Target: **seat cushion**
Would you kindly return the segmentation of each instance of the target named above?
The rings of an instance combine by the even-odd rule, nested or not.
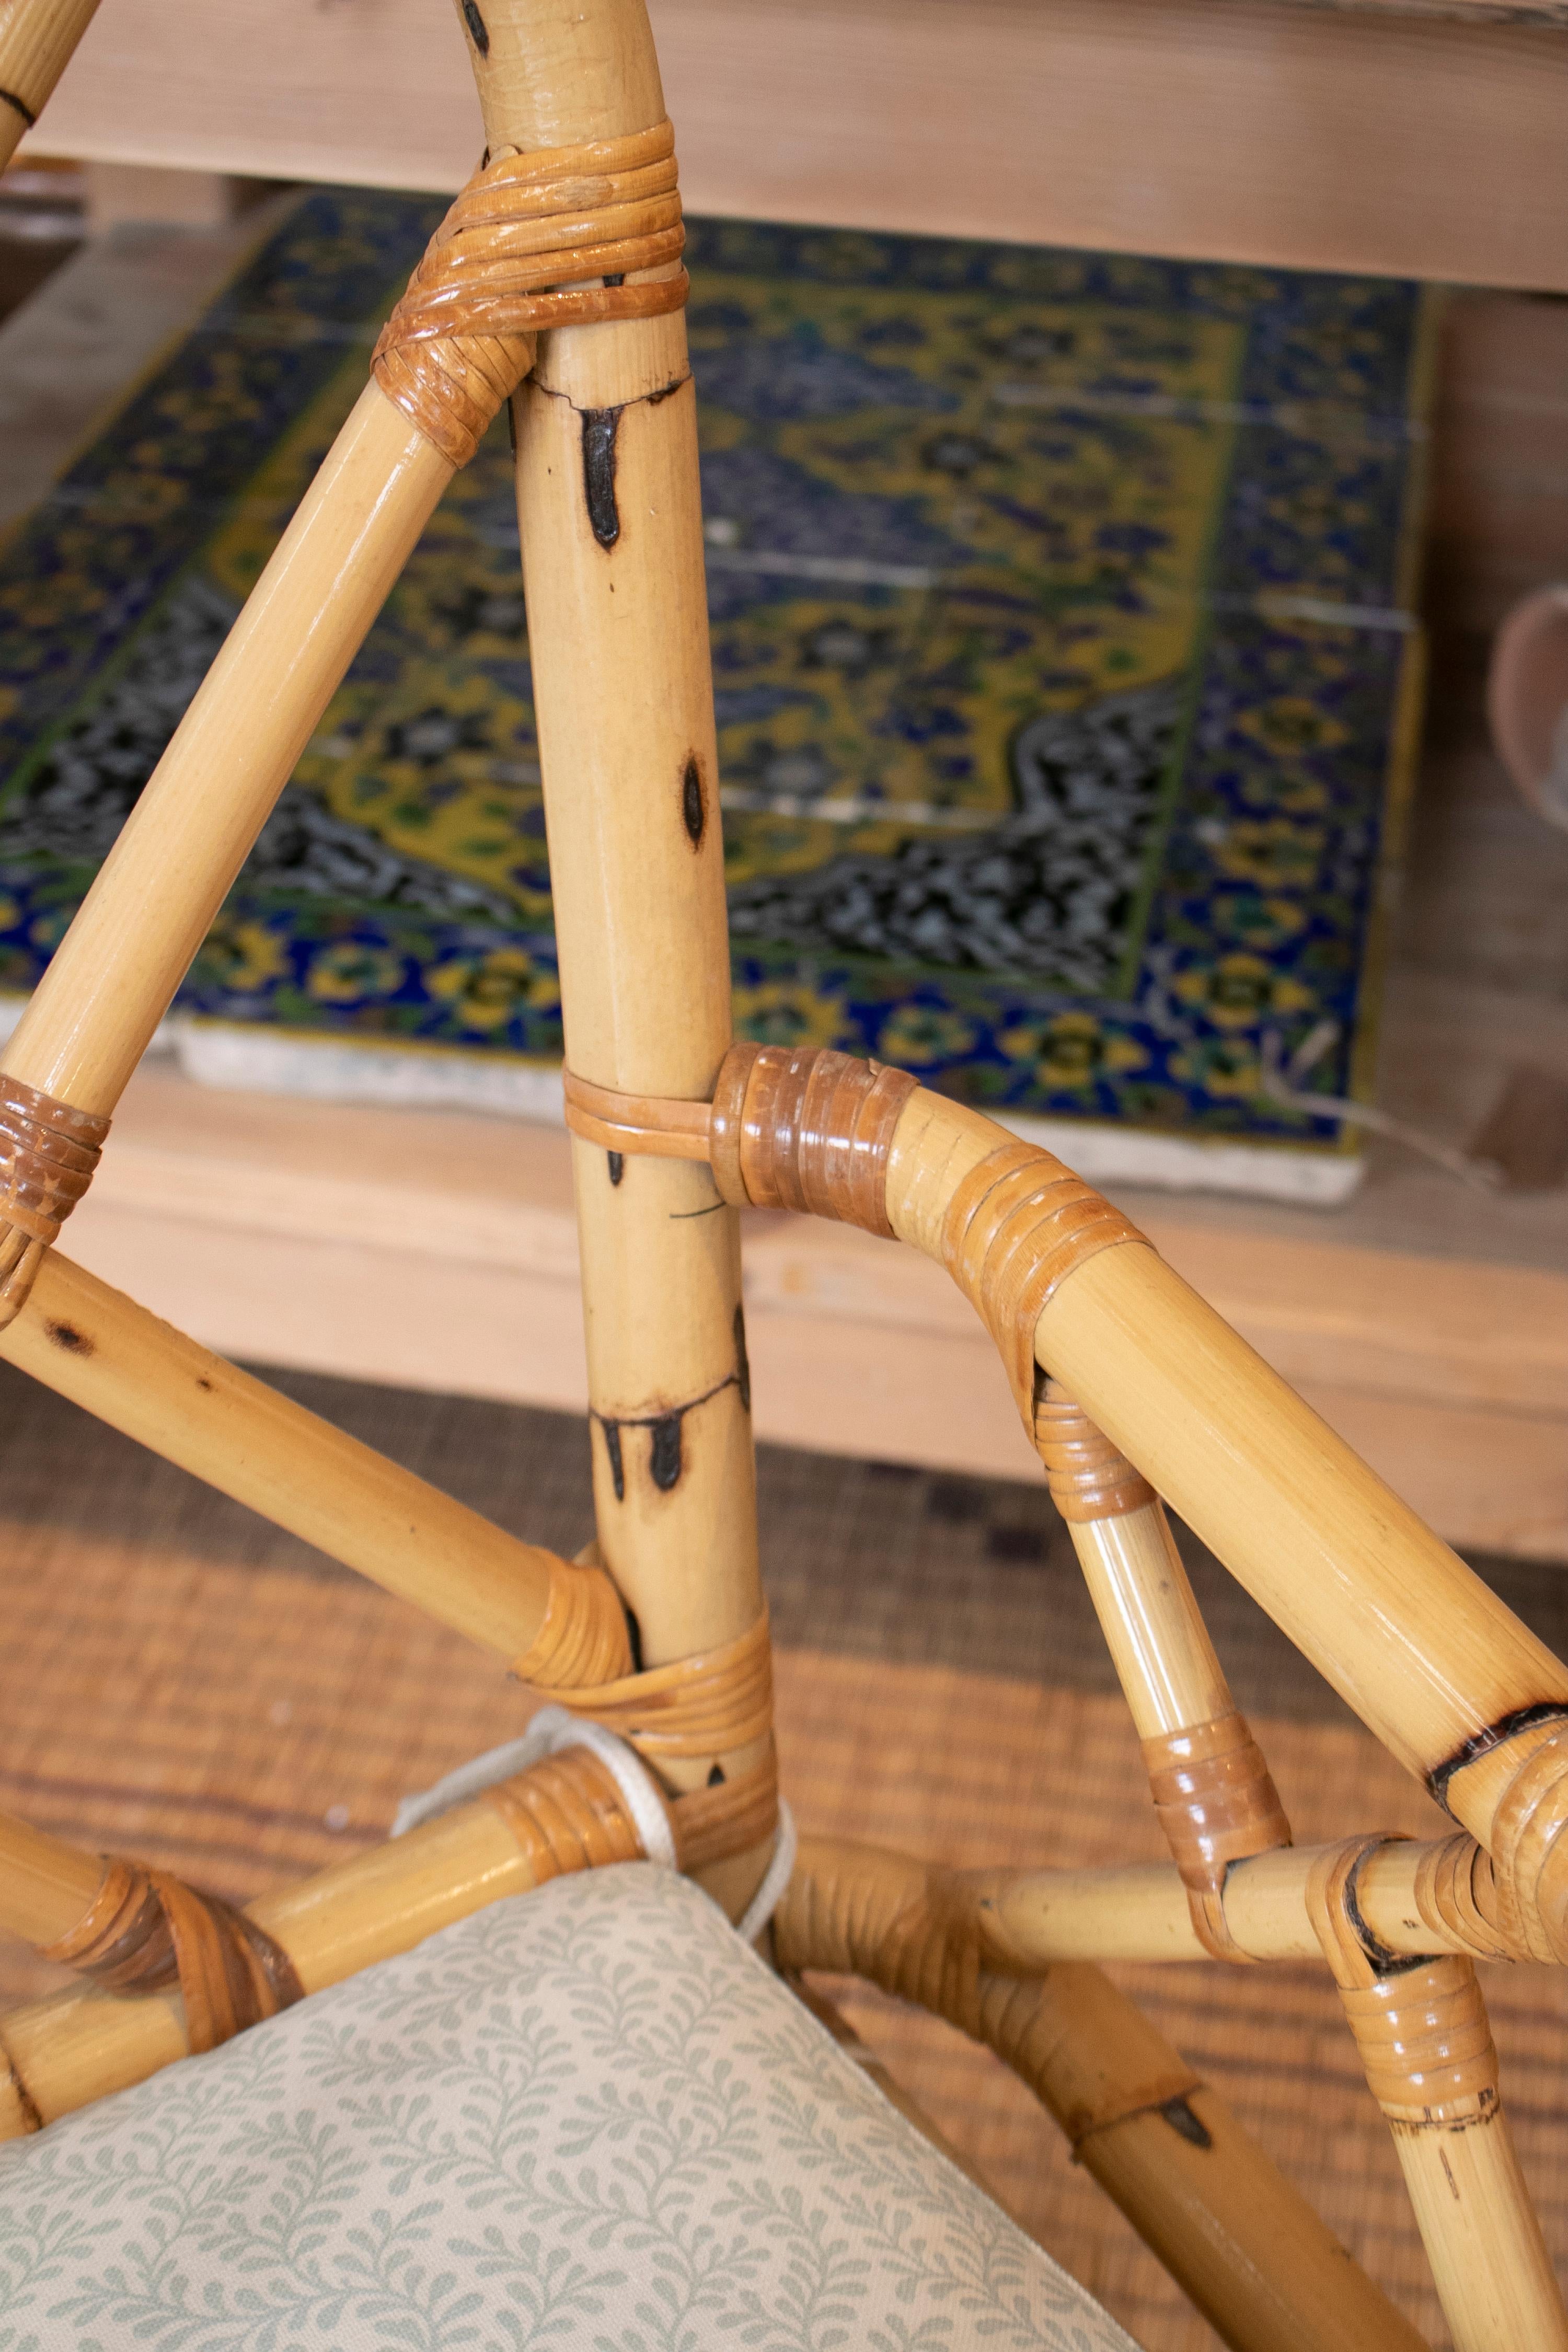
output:
[[[892,2108],[694,1885],[638,1864],[562,1880],[481,1912],[226,2044],[0,2150],[0,2347],[6,2352],[293,2352],[320,2346],[339,2352],[961,2352],[962,2347],[1128,2352],[1130,2338]]]

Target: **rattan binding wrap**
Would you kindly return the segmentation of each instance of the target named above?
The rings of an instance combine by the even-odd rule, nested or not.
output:
[[[926,2008],[994,2050],[1048,2105],[1075,2147],[1134,2115],[1163,2108],[1203,2087],[1201,2079],[1139,2019],[1118,2015],[1117,2026],[1131,2025],[1142,2047],[1126,2053],[1131,2063],[1123,2080],[1112,2081],[1092,2067],[1079,2068],[1066,2102],[1057,2067],[1062,2028],[1053,2011],[1054,1988],[1070,1985],[1080,2000],[1104,1982],[1097,1969],[1058,1962],[1041,1982],[1002,1976],[983,1964],[973,1884],[949,1868],[870,1849],[812,1839],[802,1845],[800,1864],[773,1920],[775,1958],[784,1971],[820,1970],[864,1977],[897,1997]]]
[[[556,1559],[552,1560],[546,1613],[530,1650],[513,1661],[513,1672],[525,1683],[563,1704],[577,1689],[613,1683],[628,1673],[633,1662],[626,1615],[614,1582],[601,1566]]]
[[[560,1562],[552,1576],[545,1622],[532,1647],[513,1669],[542,1696],[620,1735],[654,1769],[668,1759],[714,1759],[770,1737],[773,1724],[771,1644],[765,1613],[735,1643],[642,1673],[633,1673],[626,1619],[614,1586],[604,1569]],[[761,1845],[777,1825],[776,1769],[771,1754],[763,1766],[671,1799],[672,1819],[681,1867],[689,1870]]]
[[[679,262],[684,242],[671,125],[667,121],[636,135],[572,148],[504,156],[481,167],[451,206],[377,341],[372,367],[378,385],[455,467],[469,463],[487,427],[532,364],[534,335],[542,329],[656,316],[682,307],[689,285],[684,270],[634,283],[605,283]]]
[[[1308,1885],[1308,1912],[1340,1991],[1371,2089],[1391,2124],[1428,2127],[1473,2122],[1498,2105],[1497,2058],[1472,1960],[1454,1953],[1397,1966],[1371,1946],[1355,1903],[1356,1876],[1367,1855],[1390,1841],[1377,1836],[1353,1840],[1325,1853],[1314,1866]]]
[[[199,1892],[172,1875],[111,1858],[99,1894],[75,1929],[42,1951],[45,1958],[68,1964],[117,1993],[147,1992],[177,1983],[184,2008],[187,2037],[192,2052],[205,2052],[301,1999],[304,1992],[288,1955],[261,1927],[220,1898]]]
[[[918,1082],[905,1071],[825,1049],[767,1047],[738,1043],[726,1055],[719,1075],[710,1120],[710,1160],[719,1194],[731,1205],[784,1209],[828,1217],[890,1238],[886,1203],[888,1161],[894,1132]]]
[[[947,1211],[942,1235],[943,1257],[959,1286],[972,1300],[999,1348],[1026,1429],[1038,1446],[1035,1331],[1042,1312],[1062,1282],[1100,1250],[1123,1244],[1151,1245],[1124,1215],[1049,1153],[1018,1141],[1005,1143],[977,1164],[957,1187]]]
[[[1141,1744],[1156,1812],[1188,1893],[1194,1926],[1212,1957],[1240,1962],[1248,1958],[1232,1938],[1221,1899],[1230,1864],[1292,1843],[1289,1824],[1264,1758],[1243,1716],[1235,1712],[1209,1722],[1143,1739]]]
[[[1034,1436],[1047,1472],[1052,1499],[1065,1521],[1084,1524],[1126,1515],[1154,1504],[1155,1491],[1058,1382],[1047,1381],[1036,1411]]]
[[[1535,1958],[1568,1962],[1568,1842],[1563,1834],[1568,1824],[1568,1726],[1558,1725],[1532,1748],[1511,1780],[1496,1813],[1490,1843],[1498,1923],[1510,1944]]]
[[[528,1858],[535,1886],[559,1875],[643,1857],[640,1837],[612,1776],[602,1761],[587,1748],[573,1748],[542,1760],[527,1771],[485,1790],[482,1798],[500,1814]]]
[[[87,1190],[97,1167],[110,1122],[108,1118],[83,1112],[18,1079],[0,1073],[0,1328],[12,1319],[25,1303],[44,1250],[56,1240],[62,1224]]]

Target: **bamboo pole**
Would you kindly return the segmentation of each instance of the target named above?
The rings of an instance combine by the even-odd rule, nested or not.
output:
[[[706,1099],[730,1038],[729,964],[695,433],[683,315],[566,329],[542,336],[536,367],[515,398],[518,499],[569,1067],[584,1079],[635,1093]],[[600,1552],[640,1626],[643,1659],[650,1667],[736,1638],[760,1613],[753,1465],[735,1213],[720,1203],[706,1168],[690,1162],[618,1156],[574,1139]],[[639,132],[662,120],[665,106],[642,0],[587,0],[569,17],[547,0],[512,0],[485,12],[489,52],[473,58],[492,152]],[[766,1858],[753,1853],[708,1881],[733,1910],[750,1895]],[[679,1785],[700,1786],[716,1763],[731,1777],[762,1761],[765,1742],[683,1766]]]
[[[5,167],[25,132],[36,122],[99,5],[97,0],[9,0],[0,7],[0,171]]]
[[[1537,1707],[1568,1706],[1568,1670],[1151,1249],[1117,1245],[1090,1257],[1059,1285],[1038,1318],[1037,1354],[1399,1759],[1422,1780],[1442,1786],[1447,1806],[1483,1844],[1490,1844],[1499,1802],[1539,1726],[1513,1733],[1517,1717]],[[909,1103],[892,1141],[887,1205],[897,1234],[941,1262],[943,1215],[959,1182],[1004,1139],[993,1122],[921,1090]]]
[[[62,1841],[15,1816],[0,1812],[0,1930],[38,1946],[53,1944],[73,1928],[93,1902],[105,1874],[102,1858]]]
[[[1497,2056],[1471,1960],[1449,1954],[1397,1967],[1370,1942],[1360,1904],[1360,1877],[1372,1851],[1367,1841],[1352,1839],[1322,1853],[1308,1884],[1308,1909],[1345,2009],[1372,2092],[1388,2122],[1456,2352],[1568,2352],[1568,2317],[1521,2169],[1500,2095]]]
[[[497,1808],[479,1799],[417,1829],[244,1907],[285,1950],[308,1994],[415,1946],[437,1930],[504,1896],[526,1891],[538,1883],[533,1865]],[[5,2075],[5,2056],[44,2123],[140,2081],[189,2053],[178,1992],[114,1995],[85,1983],[0,2016],[0,2138],[17,2137],[31,2127],[25,2099]],[[24,1843],[10,1834],[23,1825],[5,1823],[0,1843],[0,1886],[11,1906],[8,1873]],[[103,1865],[93,1857],[93,1883],[55,1935],[73,1927],[96,1890]],[[45,1874],[52,1867],[57,1843],[27,1832],[47,1849]]]
[[[1063,1963],[1027,1984],[967,1963],[963,1911],[954,1906],[953,1874],[845,1840],[803,1840],[797,1873],[773,1925],[778,1958],[787,1969],[858,1973],[937,2012],[995,2051],[1041,2099],[1072,2143],[1075,2158],[1095,2177],[1234,2352],[1418,2352],[1420,2339],[1240,2126],[1231,2110],[1096,1967]]]
[[[5,1072],[79,1110],[110,1115],[300,755],[446,488],[454,469],[373,383],[368,383],[280,541],[37,986],[0,1061]]]
[[[0,1356],[109,1424],[509,1661],[521,1656],[538,1637],[548,1603],[553,1555],[513,1537],[286,1397],[206,1350],[53,1250],[47,1254],[24,1309],[0,1334]]]
[[[1186,1891],[1173,1864],[1160,1862],[1076,1870],[1024,1870],[969,1874],[981,1936],[993,1965],[1024,1973],[1059,1960],[1143,1961],[1192,1960],[1205,1955],[1190,1916]],[[1279,1848],[1231,1864],[1222,1898],[1226,1925],[1241,1958],[1258,1961],[1317,1961],[1322,1954],[1306,1906],[1311,1871],[1332,1847]],[[1419,1898],[1423,1872],[1441,1846],[1397,1838],[1378,1848],[1363,1864],[1357,1883],[1357,1902],[1370,1935],[1389,1954],[1413,1958],[1445,1951],[1477,1956],[1478,1948]]]
[[[1235,1712],[1232,1696],[1158,1499],[1123,1516],[1068,1522],[1068,1530],[1140,1739],[1166,1736]]]

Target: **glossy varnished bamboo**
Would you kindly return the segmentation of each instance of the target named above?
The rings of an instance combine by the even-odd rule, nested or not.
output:
[[[986,1948],[996,1964],[1026,1972],[1063,1959],[1150,1961],[1199,1958],[1205,1951],[1192,1923],[1186,1891],[1173,1863],[1151,1863],[1069,1870],[1026,1870],[975,1874],[977,1916]],[[1326,1847],[1289,1847],[1236,1861],[1227,1871],[1223,1897],[1225,1923],[1241,1956],[1258,1961],[1318,1961],[1322,1954],[1307,1909],[1308,1880]],[[1398,1838],[1368,1856],[1357,1878],[1357,1903],[1370,1934],[1384,1949],[1402,1957],[1471,1950],[1462,1937],[1422,1913],[1416,1895],[1417,1877],[1432,1846]]]
[[[1506,2109],[1500,2105],[1462,2125],[1391,2123],[1389,2128],[1456,2352],[1568,2352],[1568,2315],[1521,2167]]]
[[[1568,1701],[1568,1672],[1485,1585],[1150,1248],[1124,1245],[1100,1251],[1063,1281],[1040,1315],[1036,1353],[1400,1760],[1421,1779],[1458,1759],[1478,1734],[1538,1702]],[[991,1121],[922,1091],[910,1101],[894,1140],[889,1176],[889,1213],[899,1235],[940,1259],[944,1210],[961,1179],[1004,1139]],[[1452,1775],[1447,1799],[1457,1817],[1485,1844],[1499,1799],[1522,1752],[1510,1742]]]
[[[36,122],[98,5],[98,0],[0,0],[0,171],[8,163],[25,131]]]
[[[372,383],[365,388],[252,593],[38,984],[2,1057],[5,1070],[82,1111],[110,1114],[326,706],[449,480],[453,469]]]
[[[729,961],[698,477],[695,405],[681,313],[652,320],[564,330],[542,337],[535,369],[515,399],[519,512],[569,1067],[584,1079],[629,1092],[705,1099],[730,1037]],[[760,1610],[748,1371],[741,1310],[738,1225],[700,1164],[626,1157],[578,1140],[574,1150],[590,1394],[596,1515],[602,1555],[637,1617],[648,1665],[699,1652],[744,1632]],[[642,0],[592,0],[568,20],[540,0],[514,0],[477,68],[491,152],[637,132],[662,119],[664,103]],[[745,1752],[681,1766],[687,1786],[757,1760]],[[732,1891],[758,1874],[750,1860],[727,1880]]]
[[[552,1555],[512,1536],[273,1389],[214,1355],[57,1253],[49,1252],[22,1312],[0,1332],[0,1356],[110,1425],[504,1658],[518,1658],[533,1643],[548,1606]]]
[[[1161,1505],[1157,1500],[1131,1512],[1090,1521],[1069,1521],[1068,1530],[1140,1738],[1176,1732],[1231,1714],[1234,1702]]]

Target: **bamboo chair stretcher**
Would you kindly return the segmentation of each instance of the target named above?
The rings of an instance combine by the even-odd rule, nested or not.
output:
[[[735,1046],[711,1097],[706,1148],[721,1197],[836,1215],[891,1234],[950,1266],[998,1337],[1029,1433],[1037,1439],[1037,1370],[1051,1373],[1223,1561],[1398,1759],[1489,1849],[1497,1843],[1504,1908],[1538,1957],[1568,1957],[1568,1846],[1555,1858],[1568,1804],[1568,1670],[1155,1254],[1141,1234],[1050,1156],[1021,1145],[984,1117],[930,1094],[905,1076],[826,1052]],[[699,1150],[699,1125],[686,1104],[657,1107],[652,1129]],[[616,1110],[603,1087],[589,1100],[579,1084],[568,1087],[568,1124],[604,1120]],[[640,1115],[634,1105],[620,1114],[623,1150]]]

